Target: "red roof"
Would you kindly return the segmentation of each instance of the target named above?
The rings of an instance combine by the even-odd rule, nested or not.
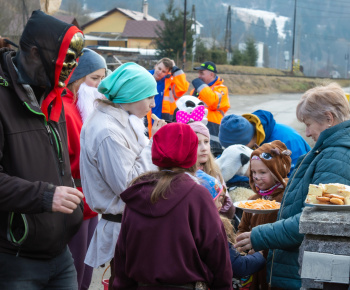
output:
[[[126,23],[124,30],[122,34],[122,37],[135,38],[157,38],[158,36],[156,32],[158,30],[164,27],[164,25],[163,21],[148,21],[144,20],[140,21],[134,20],[128,20]]]

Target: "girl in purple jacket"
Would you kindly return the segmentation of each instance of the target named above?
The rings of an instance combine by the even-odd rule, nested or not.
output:
[[[232,272],[226,234],[217,210],[207,189],[199,184],[198,180],[195,176],[198,144],[198,138],[189,125],[177,123],[171,123],[160,128],[151,140],[152,144],[152,162],[159,167],[158,171],[144,174],[134,180],[131,186],[120,195],[126,205],[124,210],[120,232],[115,251],[115,277],[113,285],[113,289],[196,289],[232,289]]]

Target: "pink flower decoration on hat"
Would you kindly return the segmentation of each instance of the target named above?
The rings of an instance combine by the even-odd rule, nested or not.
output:
[[[187,124],[191,119],[194,121],[202,121],[202,120],[205,115],[205,107],[202,105],[197,107],[191,112],[193,113],[189,113],[185,111],[177,111],[176,115],[176,119],[178,123],[182,123]]]

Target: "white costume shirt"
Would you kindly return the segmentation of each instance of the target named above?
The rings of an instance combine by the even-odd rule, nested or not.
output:
[[[147,171],[157,170],[157,167],[152,163],[151,154],[152,139],[147,146],[143,147],[139,144],[135,133],[129,122],[129,114],[123,110],[103,103],[99,103],[94,111],[83,125],[81,133],[81,144],[80,165],[82,185],[86,200],[91,209],[101,214],[119,214],[123,212],[125,204],[120,198],[120,194],[126,189],[128,184],[135,178]],[[120,230],[122,224],[102,219],[98,223],[85,258],[85,263],[95,268],[111,260],[114,256],[115,248]]]

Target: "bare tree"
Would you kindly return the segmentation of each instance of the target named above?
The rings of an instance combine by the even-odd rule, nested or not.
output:
[[[33,10],[40,9],[40,0],[14,0],[10,1],[0,1],[0,35],[4,37],[10,38],[11,41],[18,43],[24,27],[30,16]]]
[[[80,25],[82,25],[87,22],[91,20],[91,18],[87,15],[90,11],[84,8],[80,0],[70,0],[67,9],[69,14],[74,16]]]

